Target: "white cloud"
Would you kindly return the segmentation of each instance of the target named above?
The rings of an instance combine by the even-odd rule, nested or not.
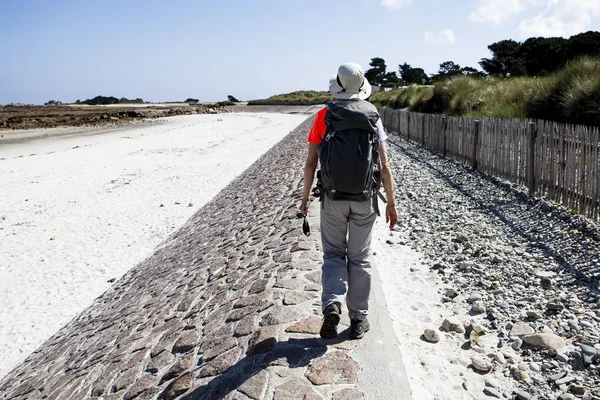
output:
[[[600,15],[600,0],[548,0],[546,9],[540,14],[530,19],[521,22],[519,29],[519,33],[522,38],[537,37],[537,36],[552,37],[560,36],[567,37],[587,30],[593,17]]]
[[[537,0],[478,0],[479,2],[476,9],[469,15],[468,19],[473,22],[482,23],[490,23],[497,26],[501,25],[509,18],[523,11],[526,7],[526,6],[537,2]]]
[[[450,29],[445,29],[440,34],[436,35],[430,32],[425,32],[425,43],[446,44],[454,44],[457,40],[455,33]]]
[[[411,5],[413,2],[413,0],[382,0],[381,3],[382,6],[389,9],[398,9],[407,6]]]

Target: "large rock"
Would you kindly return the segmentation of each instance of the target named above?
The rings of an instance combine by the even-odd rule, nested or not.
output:
[[[261,293],[265,291],[267,287],[269,282],[268,279],[259,279],[253,283],[248,292],[250,294],[254,294]]]
[[[163,351],[156,356],[156,357],[152,358],[146,369],[149,372],[155,374],[159,372],[162,369],[172,364],[175,358],[171,352]]]
[[[144,375],[137,380],[134,384],[126,393],[123,397],[123,400],[129,400],[134,399],[138,397],[143,394],[148,394],[151,392],[156,392],[156,388],[157,380],[156,376],[150,375]],[[160,391],[160,389],[157,390]]]
[[[275,308],[263,317],[260,323],[261,326],[266,326],[273,325],[282,324],[294,321],[299,319],[303,314],[301,310],[297,308],[293,308],[292,306],[280,306]]]
[[[452,316],[454,317],[449,317],[443,320],[442,324],[442,328],[446,331],[449,332],[453,332],[464,333],[465,331],[463,324],[458,317]]]
[[[170,400],[184,393],[189,390],[192,386],[193,379],[193,375],[191,372],[187,372],[169,384],[162,394],[162,398],[166,400]]]
[[[489,372],[492,368],[492,366],[490,362],[486,359],[482,357],[478,356],[474,356],[471,360],[471,363],[474,369],[481,372]]]
[[[257,316],[253,315],[248,315],[239,321],[236,326],[234,332],[234,337],[240,337],[248,335],[255,332],[255,327],[257,323]]]
[[[589,365],[593,363],[597,357],[598,351],[597,349],[591,346],[582,344],[581,347],[582,354],[585,365]]]
[[[258,304],[235,309],[230,312],[224,322],[233,322],[238,321],[249,315],[256,314],[270,307],[273,303],[270,301],[264,300]]]
[[[174,345],[172,351],[174,353],[184,353],[194,348],[200,342],[200,338],[197,332],[193,330],[185,331],[179,338]]]
[[[213,331],[209,332],[205,331],[203,340],[201,346],[201,351],[205,352],[207,350],[215,347],[220,345],[232,336],[232,324],[226,324]]]
[[[207,362],[213,359],[229,350],[238,346],[238,340],[232,337],[229,337],[220,344],[216,346],[205,351],[203,349],[202,357],[203,361]]]
[[[241,357],[242,353],[239,348],[235,348],[230,350],[207,363],[200,371],[198,375],[199,378],[214,376],[221,374],[225,372],[235,365]]]
[[[269,374],[266,370],[262,370],[249,378],[238,388],[238,392],[239,391],[254,400],[259,400],[263,399],[267,389],[269,378]]]
[[[117,392],[121,390],[125,390],[133,384],[137,378],[138,372],[136,368],[132,368],[125,371],[114,381],[112,392]]]
[[[425,329],[423,334],[423,338],[427,341],[431,343],[435,343],[439,342],[440,338],[438,332],[432,329]]]
[[[344,352],[338,351],[327,354],[323,357],[313,361],[309,364],[306,375],[311,382],[316,385],[333,384],[355,384],[358,375],[359,365]]]
[[[565,346],[565,341],[560,337],[552,333],[534,333],[536,334],[525,335],[521,337],[524,343],[528,344],[535,347],[541,347],[553,351],[557,351]]]
[[[257,306],[266,301],[268,301],[268,296],[264,293],[259,293],[261,294],[256,294],[245,296],[236,302],[233,306],[234,309],[237,309],[252,306]]]
[[[291,333],[297,333],[318,334],[322,323],[322,318],[316,315],[312,315],[288,327],[285,331]]]
[[[296,400],[300,399],[305,400],[323,400],[322,396],[316,393],[312,387],[301,380],[297,378],[293,378],[280,384],[275,389],[273,400]]]
[[[525,335],[534,334],[535,330],[527,323],[523,322],[516,322],[510,331],[509,336],[513,337],[517,337]]]
[[[248,345],[247,355],[250,356],[257,354],[265,353],[272,349],[277,345],[278,333],[279,328],[276,326],[268,326],[260,329],[256,331],[250,339]]]
[[[163,382],[171,379],[182,374],[188,370],[192,365],[194,360],[194,356],[195,355],[191,354],[177,360],[177,362],[164,374],[160,381]]]
[[[296,291],[287,291],[285,295],[283,302],[284,305],[295,305],[303,303],[314,299],[318,297],[314,292]]]

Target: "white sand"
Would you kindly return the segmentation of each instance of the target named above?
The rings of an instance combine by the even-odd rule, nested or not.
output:
[[[0,144],[0,180],[1,184],[0,219],[0,377],[4,375],[109,287],[108,279],[117,279],[148,256],[154,248],[261,155],[303,121],[307,115],[248,114],[192,115],[165,119],[156,124],[116,129],[103,129],[109,133],[98,134],[102,129],[88,129],[89,135],[64,136],[13,144]]]

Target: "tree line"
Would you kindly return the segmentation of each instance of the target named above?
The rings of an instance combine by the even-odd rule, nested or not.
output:
[[[143,99],[139,98],[133,99],[128,99],[124,97],[118,98],[111,96],[96,96],[96,97],[82,101],[78,99],[74,104],[101,105],[126,104],[141,104],[145,103]],[[199,104],[199,99],[189,97],[183,102],[187,103],[194,104]],[[233,96],[228,94],[228,101],[235,103],[240,101]],[[52,100],[52,101],[46,103],[46,105],[50,105],[61,102],[56,102]]]
[[[132,99],[128,99],[124,97],[120,98],[121,99],[111,96],[96,96],[96,97],[82,101],[78,99],[75,104],[100,105],[125,104],[140,104],[144,103],[144,100],[140,98]]]
[[[463,67],[452,61],[441,62],[437,74],[427,75],[422,68],[416,68],[406,63],[400,64],[397,71],[387,71],[387,67],[384,59],[379,57],[372,58],[370,64],[371,68],[365,72],[365,76],[372,84],[384,87],[394,87],[413,84],[430,84],[457,76],[469,76],[481,78],[488,76],[494,76],[507,78],[513,76],[542,76],[550,74],[564,67],[569,61],[578,59],[585,56],[600,57],[600,32],[588,31],[571,37],[567,39],[559,37],[544,38],[540,37],[530,38],[522,42],[511,40],[503,40],[487,46],[493,56],[489,58],[482,58],[479,64],[481,70],[468,66]]]

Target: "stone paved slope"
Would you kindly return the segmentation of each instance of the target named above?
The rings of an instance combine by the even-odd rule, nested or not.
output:
[[[361,399],[364,395],[355,387],[359,366],[347,353],[356,344],[342,339],[325,342],[315,334],[320,324],[320,254],[317,250],[318,235],[304,238],[295,215],[301,188],[306,136],[313,119],[309,119],[261,158],[190,219],[184,226],[158,248],[155,253],[127,274],[88,308],[58,332],[0,382],[0,399],[154,399],[158,398],[213,399]]]

